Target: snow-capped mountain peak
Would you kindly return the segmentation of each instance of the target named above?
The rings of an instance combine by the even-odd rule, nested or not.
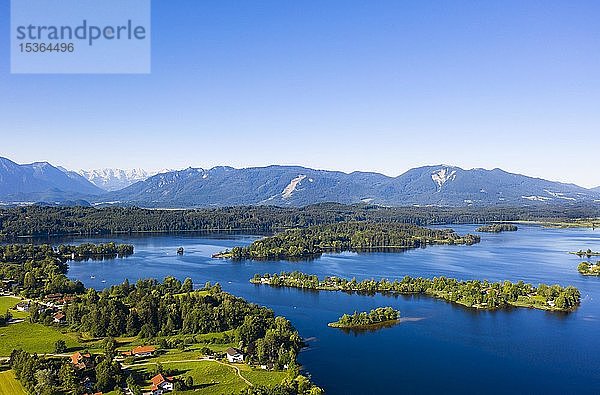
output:
[[[159,172],[149,172],[141,168],[125,169],[103,168],[105,169],[78,170],[78,173],[95,185],[107,191],[113,191],[121,189],[140,181],[144,181],[151,176]]]

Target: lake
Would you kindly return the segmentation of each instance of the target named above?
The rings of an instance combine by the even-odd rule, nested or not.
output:
[[[600,250],[600,230],[582,229],[550,229],[534,226],[520,226],[519,231],[496,234],[481,234],[481,243],[471,246],[436,246],[400,253],[328,254],[312,261],[298,262],[233,262],[211,258],[212,254],[234,246],[248,244],[258,237],[248,235],[214,234],[155,235],[65,239],[60,241],[73,243],[114,241],[134,244],[135,254],[127,258],[96,262],[71,262],[68,276],[98,289],[120,283],[127,277],[131,282],[140,278],[191,277],[198,287],[208,281],[219,282],[226,291],[270,308],[289,319],[307,341],[309,348],[300,354],[299,361],[311,375],[313,380],[330,394],[441,393],[503,394],[508,393],[599,393],[600,387],[600,278],[579,276],[576,268],[581,259],[566,252],[582,249]],[[291,270],[320,275],[338,275],[343,277],[400,279],[405,275],[430,277],[442,275],[462,279],[508,280],[577,286],[582,294],[581,307],[573,313],[557,313],[517,308],[493,312],[473,310],[426,297],[412,296],[371,296],[351,295],[339,292],[315,292],[292,289],[279,289],[250,284],[249,279],[256,273],[271,273]],[[326,326],[342,314],[368,310],[382,306],[391,306],[401,311],[401,316],[408,319],[393,327],[365,333],[349,333]],[[476,225],[451,226],[460,234],[474,232]],[[177,256],[176,249],[184,246],[185,255]]]

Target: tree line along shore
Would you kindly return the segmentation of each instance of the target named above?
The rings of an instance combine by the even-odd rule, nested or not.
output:
[[[248,206],[177,210],[144,209],[136,207],[57,207],[38,205],[22,207],[0,208],[0,239],[10,240],[20,237],[46,237],[56,235],[99,235],[131,233],[200,231],[248,231],[258,233],[270,233],[286,229],[353,221],[364,221],[384,223],[404,223],[416,225],[461,224],[482,224],[498,222],[531,223],[560,227],[575,226],[589,227],[600,226],[600,208],[596,205],[546,205],[523,207],[384,207],[364,204],[348,205],[333,203],[323,203],[302,207]]]
[[[540,284],[537,288],[521,281],[514,283],[509,281],[499,282],[494,282],[475,280],[462,281],[445,277],[437,277],[430,279],[406,276],[400,280],[390,281],[386,279],[377,280],[371,279],[361,281],[352,280],[331,276],[321,280],[316,276],[295,271],[270,274],[256,274],[250,281],[251,283],[276,287],[287,287],[325,291],[338,291],[367,294],[420,294],[444,300],[470,308],[492,310],[513,307],[522,307],[553,311],[571,311],[579,307],[581,296],[579,290],[572,286],[563,287],[559,285],[552,285]]]

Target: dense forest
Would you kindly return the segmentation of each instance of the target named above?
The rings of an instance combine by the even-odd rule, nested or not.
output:
[[[390,281],[386,279],[377,280],[371,279],[359,282],[355,279],[349,280],[337,277],[327,277],[323,280],[319,280],[317,276],[296,272],[288,273],[284,272],[279,274],[256,274],[250,282],[257,284],[265,284],[277,287],[290,287],[319,290],[354,292],[370,294],[380,293],[387,294],[422,294],[442,299],[469,307],[491,310],[512,306],[521,307],[529,307],[547,310],[570,311],[576,308],[580,303],[580,293],[578,289],[571,286],[565,287],[541,284],[537,288],[521,281],[514,283],[509,281],[499,282],[493,282],[476,280],[460,281],[456,279],[441,277],[430,279],[406,276],[401,280]]]
[[[485,225],[477,228],[476,230],[477,232],[481,232],[498,233],[506,231],[517,231],[518,229],[517,225],[511,224],[493,224],[489,225]]]
[[[111,242],[103,244],[94,244],[86,243],[78,246],[66,245],[61,245],[56,248],[46,244],[41,245],[23,244],[12,244],[0,246],[0,278],[9,290],[27,297],[38,297],[56,293],[71,294],[84,292],[83,283],[70,281],[65,275],[68,269],[67,261],[72,260],[99,259],[112,258],[118,256],[126,256],[133,253],[133,246],[126,244],[116,244]]]
[[[355,312],[351,315],[347,314],[343,314],[336,322],[330,323],[327,326],[338,328],[358,328],[386,323],[399,320],[400,312],[390,307],[380,307],[367,312]]]
[[[461,208],[439,207],[384,207],[368,205],[345,205],[329,203],[313,205],[302,208],[285,208],[266,206],[233,207],[191,210],[153,210],[130,207],[108,207],[104,208],[31,206],[0,209],[0,238],[10,239],[19,236],[41,236],[73,234],[82,235],[145,232],[159,232],[237,230],[268,233],[284,229],[348,221],[393,222],[419,225],[469,223],[487,223],[497,221],[536,220],[559,221],[581,218],[600,217],[600,206],[575,205],[535,206],[514,208],[510,207],[491,207],[485,208],[465,207]]]
[[[246,247],[236,247],[231,250],[215,255],[219,257],[238,259],[291,259],[315,256],[327,252],[356,251],[395,251],[423,247],[436,244],[465,244],[470,245],[479,242],[479,237],[474,235],[460,236],[450,229],[439,229],[435,230],[409,224],[389,223],[354,222],[345,222],[336,224],[320,225],[283,231],[273,236],[258,240]]]

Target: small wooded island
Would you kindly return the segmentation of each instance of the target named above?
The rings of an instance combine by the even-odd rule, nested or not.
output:
[[[579,273],[585,276],[600,276],[600,261],[599,261],[595,263],[595,264],[591,262],[583,262],[578,265],[578,269]]]
[[[580,250],[576,252],[570,252],[570,254],[576,255],[580,257],[586,256],[584,257],[600,256],[600,252],[595,252],[590,249],[585,250],[587,251],[581,250]]]
[[[391,324],[399,321],[400,312],[390,307],[380,307],[367,312],[355,312],[351,315],[345,314],[340,317],[338,321],[328,324],[329,327],[349,329],[356,329],[383,326],[387,324]]]
[[[514,283],[509,281],[499,282],[493,282],[476,280],[460,281],[456,279],[443,277],[437,277],[430,279],[406,276],[400,281],[396,280],[392,282],[386,279],[376,280],[372,279],[364,280],[359,282],[355,279],[349,280],[337,277],[326,277],[322,281],[315,275],[310,275],[295,271],[276,274],[256,274],[250,281],[251,283],[268,285],[276,287],[288,287],[326,291],[339,291],[372,294],[378,293],[391,295],[398,294],[421,294],[441,299],[471,308],[490,310],[511,307],[523,307],[554,311],[573,311],[580,303],[580,291],[572,286],[562,287],[558,285],[552,285],[540,284],[537,288],[521,281]]]
[[[506,231],[517,231],[518,229],[519,228],[515,225],[511,224],[493,224],[489,225],[486,225],[478,227],[475,231],[479,232],[498,233]]]
[[[235,247],[231,250],[213,255],[214,258],[249,259],[261,260],[276,259],[298,259],[318,256],[323,253],[330,252],[357,251],[364,252],[391,252],[422,247],[429,245],[451,245],[460,244],[471,245],[479,242],[481,237],[473,235],[460,236],[450,229],[431,229],[414,225],[397,223],[345,222],[341,223],[322,225],[286,230],[275,235],[258,240],[246,247]]]

